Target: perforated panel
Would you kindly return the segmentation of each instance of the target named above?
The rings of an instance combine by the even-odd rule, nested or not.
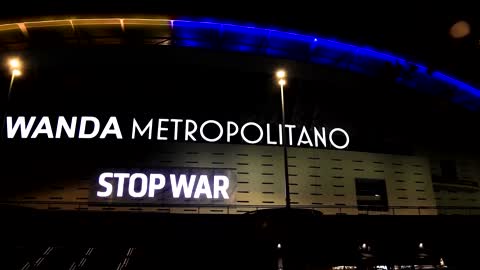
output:
[[[154,205],[143,205],[123,207],[113,204],[107,207],[88,204],[88,195],[95,179],[68,180],[30,193],[17,196],[16,200],[25,201],[49,201],[54,203],[45,206],[66,209],[71,208],[110,211],[126,210],[131,211],[150,211],[180,213],[234,214],[265,208],[283,207],[285,203],[283,156],[282,147],[264,146],[209,144],[178,144],[165,145],[152,156],[139,158],[135,168],[155,168],[170,167],[227,168],[236,172],[237,184],[234,196],[235,200],[228,205],[211,207]],[[385,212],[370,212],[367,214],[419,214],[417,207],[436,207],[428,159],[419,157],[305,148],[288,148],[288,155],[290,190],[292,207],[309,208],[315,209],[327,214],[365,214],[357,209],[357,200],[355,186],[355,178],[385,179],[389,206],[396,208]],[[436,214],[436,210],[422,209],[420,214]]]
[[[431,172],[433,176],[438,178],[438,182],[434,182],[435,198],[438,206],[443,209],[439,212],[442,214],[459,214],[463,215],[467,214],[480,214],[480,184],[480,161],[469,159],[464,157],[450,156],[444,156],[431,160]],[[457,177],[447,177],[443,176],[442,168],[440,164],[442,160],[449,160],[455,165],[457,173]],[[473,209],[464,209],[469,207]]]

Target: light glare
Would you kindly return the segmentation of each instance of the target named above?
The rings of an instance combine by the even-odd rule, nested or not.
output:
[[[12,71],[12,75],[15,76],[21,76],[22,74],[22,72],[18,69],[13,69]]]
[[[284,86],[286,84],[286,80],[285,79],[281,79],[278,81],[279,85]]]
[[[17,58],[13,58],[8,61],[10,62],[8,62],[11,69],[18,69],[21,65],[21,63],[19,59]]]
[[[276,77],[280,79],[282,79],[286,77],[286,72],[283,70],[278,70],[276,73]]]

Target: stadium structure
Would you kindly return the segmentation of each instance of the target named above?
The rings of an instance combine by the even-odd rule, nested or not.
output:
[[[2,83],[9,92],[3,100],[5,115],[2,132],[2,146],[5,159],[2,166],[2,206],[8,218],[15,255],[10,258],[15,269],[146,269],[153,265],[185,268],[324,269],[438,269],[459,267],[473,258],[467,248],[457,249],[469,235],[471,244],[475,243],[480,205],[480,169],[477,119],[480,106],[480,90],[432,68],[385,53],[316,36],[254,26],[165,18],[104,17],[100,18],[57,18],[0,24],[0,45],[3,60],[19,59],[21,74],[15,74],[6,64]],[[183,262],[173,250],[182,248],[192,259]],[[210,249],[217,259],[205,255]],[[286,72],[276,78],[278,69]],[[158,259],[155,254],[164,254],[164,259]],[[450,236],[449,228],[458,232]],[[185,229],[196,236],[185,235]]]

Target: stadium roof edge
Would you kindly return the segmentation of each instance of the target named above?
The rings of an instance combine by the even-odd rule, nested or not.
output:
[[[316,64],[325,65],[371,76],[382,76],[395,82],[430,94],[448,96],[452,101],[472,110],[480,109],[480,89],[445,74],[427,67],[390,54],[317,36],[247,25],[241,25],[209,21],[201,21],[163,18],[102,17],[100,18],[72,18],[29,21],[4,24],[0,24],[0,44],[8,49],[13,44],[28,42],[36,37],[32,35],[40,29],[55,32],[60,35],[65,35],[69,31],[75,34],[81,31],[83,36],[87,35],[95,38],[96,29],[101,27],[104,34],[106,28],[110,29],[112,36],[118,37],[134,28],[149,28],[148,34],[152,34],[161,41],[156,45],[170,45],[180,47],[203,48],[243,53],[260,54],[273,57],[304,61]]]

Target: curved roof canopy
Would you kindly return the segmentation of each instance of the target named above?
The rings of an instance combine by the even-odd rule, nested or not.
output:
[[[440,72],[395,56],[375,51],[370,49],[313,36],[262,28],[221,23],[166,19],[118,18],[98,18],[94,19],[66,19],[12,23],[0,25],[0,46],[10,50],[28,48],[28,44],[49,43],[60,41],[70,43],[92,43],[111,44],[120,43],[132,37],[140,37],[145,44],[165,45],[204,48],[234,52],[250,53],[303,61],[322,65],[326,65],[370,76],[384,76],[399,84],[432,94],[436,94],[450,97],[453,102],[472,110],[478,110],[480,106],[480,90]]]

